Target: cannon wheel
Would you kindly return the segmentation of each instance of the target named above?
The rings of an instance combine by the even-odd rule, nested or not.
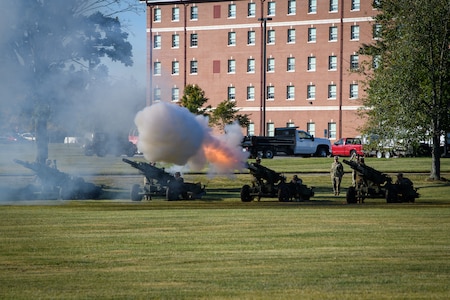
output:
[[[291,194],[290,190],[288,186],[284,184],[278,186],[278,198],[279,202],[286,202],[290,201],[290,198]]]
[[[248,185],[244,185],[241,190],[240,197],[241,195],[241,201],[244,202],[250,202],[254,199],[253,198],[250,194],[250,186]]]
[[[274,156],[274,151],[271,149],[267,149],[266,151],[265,149],[264,156],[265,158],[272,159]]]
[[[141,201],[142,199],[141,195],[139,195],[140,188],[139,184],[134,184],[131,189],[130,196],[132,201]]]
[[[350,186],[347,191],[346,195],[346,199],[348,204],[353,204],[357,203],[356,194],[356,190],[354,186]]]
[[[179,200],[179,198],[180,192],[178,188],[174,187],[167,187],[166,192],[166,200],[170,201]]]

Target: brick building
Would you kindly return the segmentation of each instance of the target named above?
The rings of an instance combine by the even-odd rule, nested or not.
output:
[[[235,101],[241,113],[249,114],[252,123],[244,134],[272,135],[275,127],[297,126],[319,137],[327,137],[333,140],[341,137],[359,135],[358,127],[365,121],[356,115],[363,92],[360,75],[352,71],[361,65],[362,59],[357,52],[361,44],[373,42],[376,27],[372,19],[377,12],[369,0],[294,0],[182,1],[147,1],[147,20],[148,58],[148,84],[147,103],[151,104],[160,101],[169,101],[177,102],[183,93],[184,85],[195,84],[204,90],[209,104],[214,107],[224,100]]]

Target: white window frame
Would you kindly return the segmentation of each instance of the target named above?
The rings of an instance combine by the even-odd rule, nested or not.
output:
[[[293,85],[288,85],[286,88],[286,99],[289,100],[295,100],[295,86]]]
[[[360,37],[360,29],[359,25],[352,25],[351,28],[351,33],[350,31],[351,37],[350,35],[350,40],[354,41],[358,41]]]
[[[227,73],[230,74],[235,74],[236,70],[236,63],[235,59],[230,59],[228,60],[228,64]]]
[[[289,28],[287,31],[287,43],[292,44],[296,42],[296,30],[293,28]]]
[[[153,14],[154,12],[153,18],[153,22],[157,23],[160,22],[161,22],[162,15],[162,11],[161,8],[154,8]]]
[[[275,32],[275,30],[271,29],[267,31],[267,44],[275,44],[276,37]]]
[[[337,63],[338,65],[337,56],[335,55],[330,55],[328,59],[328,70],[331,71],[336,71],[337,69]]]
[[[316,94],[316,86],[314,84],[310,84],[308,85],[307,86],[307,100],[315,100]]]
[[[235,19],[236,17],[236,4],[233,3],[228,5],[228,18],[231,19]]]
[[[162,67],[161,63],[160,61],[156,61],[154,62],[153,71],[153,75],[155,76],[159,76],[161,75]]]
[[[328,99],[332,99],[333,100],[337,99],[337,88],[336,84],[329,84],[328,87]]]
[[[332,13],[338,12],[338,6],[339,0],[329,0],[329,12]]]
[[[255,45],[256,43],[256,32],[253,30],[249,30],[247,33],[247,45]]]
[[[180,11],[179,7],[173,7],[172,10],[172,22],[178,22],[180,18]]]
[[[275,98],[275,87],[273,86],[267,86],[266,91],[266,100],[271,101],[273,101]]]
[[[179,88],[175,87],[173,87],[171,91],[171,100],[172,102],[176,102],[179,101],[180,97],[179,99]]]
[[[317,31],[316,27],[309,27],[308,30],[308,43],[315,43],[317,39]]]
[[[271,1],[267,3],[267,15],[270,16],[275,16],[276,12],[276,2]]]
[[[249,4],[248,2],[247,13],[247,17],[256,17],[256,3],[252,2],[250,2]]]
[[[317,61],[315,56],[309,56],[307,60],[307,71],[311,72],[315,72],[316,70],[316,65]]]
[[[336,42],[338,39],[338,27],[336,26],[330,26],[329,29],[329,42]]]
[[[177,61],[172,61],[172,73],[170,74],[175,75],[179,75],[179,62]]]
[[[247,101],[251,101],[255,100],[255,87],[253,86],[247,86]]]
[[[229,86],[227,89],[228,101],[235,101],[236,99],[236,88],[233,86]]]
[[[228,32],[228,46],[236,46],[236,33],[235,31],[232,31]]]
[[[358,99],[359,95],[358,96],[359,92],[358,90],[359,90],[358,84],[354,83],[350,84],[350,91],[349,98],[352,99]]]
[[[288,57],[287,60],[287,72],[294,72],[295,70],[295,57]]]
[[[296,13],[296,0],[288,0],[288,9],[287,14],[290,15],[295,15]]]
[[[198,61],[196,60],[191,60],[190,63],[190,74],[198,74]]]
[[[275,58],[274,58],[270,57],[272,58],[267,58],[267,72],[273,72],[271,73],[275,72]]]
[[[154,35],[153,42],[153,48],[156,49],[161,49],[162,39],[161,35],[157,34],[158,35]]]
[[[156,87],[155,89],[154,87],[153,100],[156,101],[161,101],[161,88]]]
[[[351,0],[351,11],[359,11],[360,9],[360,0]]]
[[[197,48],[198,46],[198,33],[191,33],[190,36],[190,47],[193,48]]]
[[[194,5],[192,7],[191,5],[190,12],[190,20],[193,21],[198,20],[198,6]]]
[[[248,59],[247,60],[247,73],[255,73],[256,69],[256,62],[254,58],[250,58]]]
[[[172,34],[172,48],[179,48],[180,42],[180,38],[179,34]]]
[[[308,0],[308,14],[316,14],[317,12],[317,0]]]
[[[353,70],[357,70],[359,67],[359,55],[355,54],[351,54],[353,55],[350,55],[350,69]]]

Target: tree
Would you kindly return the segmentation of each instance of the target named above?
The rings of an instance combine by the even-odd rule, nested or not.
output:
[[[180,101],[180,105],[188,109],[192,113],[198,115],[202,115],[207,116],[208,112],[211,108],[211,106],[202,107],[209,99],[205,97],[205,93],[199,86],[192,84],[188,84],[184,89],[183,95]]]
[[[48,122],[58,116],[61,111],[67,111],[78,101],[88,107],[90,100],[89,89],[107,76],[107,67],[101,64],[101,59],[105,58],[122,63],[128,66],[132,66],[132,46],[127,40],[128,34],[122,30],[120,21],[111,15],[112,7],[120,1],[106,0],[76,0],[70,1],[48,0],[17,0],[13,1],[3,1],[0,5],[1,32],[0,49],[0,62],[2,66],[0,73],[0,81],[3,98],[11,102],[20,102],[15,113],[24,115],[33,120],[36,133],[37,151],[36,162],[45,162],[48,157]]]
[[[366,84],[367,97],[363,100],[368,120],[363,131],[368,134],[375,133],[386,139],[408,139],[415,135],[418,139],[429,137],[432,141],[432,163],[430,175],[430,179],[436,180],[440,179],[440,139],[443,134],[450,129],[449,115],[450,107],[450,2],[446,0],[385,0],[377,2],[380,12],[375,18],[376,24],[380,26],[379,37],[373,44],[361,46],[360,53],[371,56],[374,67],[367,77]]]
[[[245,114],[238,114],[239,110],[236,107],[236,101],[231,101],[225,100],[218,104],[218,106],[212,110],[210,118],[210,124],[214,126],[218,126],[221,131],[224,131],[226,125],[232,124],[233,122],[237,121],[241,127],[248,127],[250,122],[249,115]]]

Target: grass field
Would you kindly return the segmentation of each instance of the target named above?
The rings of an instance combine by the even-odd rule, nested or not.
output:
[[[345,196],[333,197],[328,172],[332,159],[320,158],[280,158],[262,161],[265,165],[288,174],[298,173],[307,185],[316,187],[316,195],[308,202],[279,203],[273,199],[264,199],[260,202],[242,203],[239,199],[239,188],[250,180],[249,174],[236,174],[232,177],[209,177],[204,174],[185,174],[186,181],[203,181],[207,186],[207,194],[202,200],[169,202],[162,199],[132,203],[127,197],[130,185],[141,179],[133,169],[115,157],[82,157],[80,149],[71,145],[51,145],[49,158],[57,159],[60,170],[73,174],[79,174],[94,182],[105,186],[106,196],[102,200],[74,201],[4,201],[0,208],[0,299],[278,299],[448,299],[450,295],[450,185],[446,182],[430,182],[426,180],[431,164],[431,158],[367,159],[366,163],[385,173],[407,172],[422,196],[415,203],[387,204],[381,199],[368,199],[364,205],[345,205]],[[7,147],[0,150],[0,185],[20,186],[30,172],[12,162],[13,158],[32,161],[34,157],[32,145]],[[442,172],[446,178],[450,172],[450,159],[442,159]],[[344,176],[343,188],[350,186],[350,173]]]

